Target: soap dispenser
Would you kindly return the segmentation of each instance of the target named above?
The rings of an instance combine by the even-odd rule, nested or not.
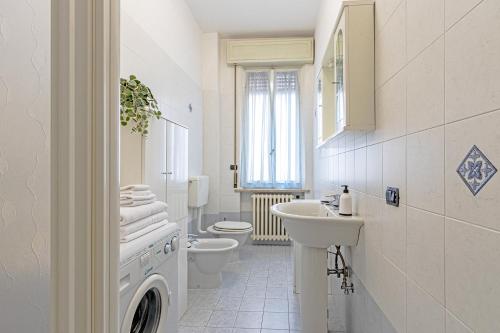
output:
[[[339,215],[346,216],[352,216],[352,198],[350,194],[348,189],[348,185],[342,185],[344,188],[343,192],[340,197],[339,210]]]

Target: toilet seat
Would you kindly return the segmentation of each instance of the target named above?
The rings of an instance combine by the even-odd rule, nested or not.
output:
[[[213,229],[218,231],[225,232],[243,232],[248,231],[252,229],[252,224],[246,222],[232,221],[222,221],[218,222],[213,225]]]

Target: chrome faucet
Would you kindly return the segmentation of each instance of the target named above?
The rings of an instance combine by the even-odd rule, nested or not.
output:
[[[321,202],[327,205],[331,206],[335,209],[338,209],[340,197],[340,194],[331,194],[323,196],[326,198],[331,198],[331,200],[322,200]]]
[[[188,239],[187,241],[192,244],[199,243],[199,240],[196,238],[200,235],[192,234],[188,234]]]

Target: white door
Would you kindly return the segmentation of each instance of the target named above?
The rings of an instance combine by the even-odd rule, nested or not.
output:
[[[149,133],[144,140],[144,163],[143,167],[144,173],[144,183],[147,184],[151,187],[151,191],[156,195],[158,200],[165,202],[167,202],[167,179],[166,175],[167,169],[167,136],[166,138],[167,121],[163,119],[158,120],[154,119],[150,122],[149,129]]]

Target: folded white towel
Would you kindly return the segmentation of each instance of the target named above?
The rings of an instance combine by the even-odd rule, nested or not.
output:
[[[166,212],[167,208],[167,204],[161,201],[156,201],[150,204],[133,207],[120,207],[120,224],[125,225],[156,214],[162,212]]]
[[[145,184],[135,184],[131,185],[128,185],[120,187],[120,191],[143,191],[150,190],[150,186]]]
[[[141,219],[126,225],[120,227],[120,236],[123,237],[139,231],[144,228],[167,219],[169,215],[165,212],[161,212],[151,216]]]
[[[125,191],[120,191],[120,196],[126,196],[130,195],[139,196],[147,196],[153,194],[150,190],[139,191],[127,190]]]
[[[157,200],[155,199],[141,200],[125,199],[124,200],[120,200],[120,206],[123,207],[134,207],[138,206],[147,205],[155,202]]]
[[[138,238],[151,232],[161,227],[166,225],[168,223],[165,219],[163,221],[153,224],[134,233],[125,236],[121,236],[120,238],[120,242],[122,243],[126,243]]]
[[[120,195],[120,200],[129,200],[138,201],[151,200],[156,199],[156,198],[155,194],[152,194],[152,193],[148,195],[138,195],[140,196],[134,195]]]

